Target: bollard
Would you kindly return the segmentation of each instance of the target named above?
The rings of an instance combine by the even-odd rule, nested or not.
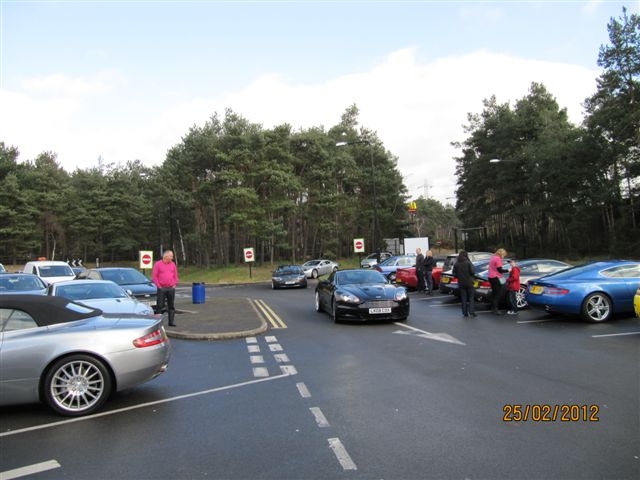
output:
[[[192,300],[193,304],[205,304],[205,286],[204,282],[193,282],[192,285]]]

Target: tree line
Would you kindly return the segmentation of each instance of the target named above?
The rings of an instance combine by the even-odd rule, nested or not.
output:
[[[616,256],[637,258],[640,246],[638,194],[640,171],[640,17],[623,9],[622,17],[610,21],[608,28],[610,44],[601,46],[597,64],[604,69],[597,82],[597,91],[584,102],[586,113],[582,125],[576,126],[570,123],[566,113],[542,84],[532,83],[528,94],[513,104],[498,104],[494,96],[484,101],[484,110],[479,114],[468,114],[467,140],[454,144],[463,152],[457,159],[457,213],[466,227],[482,226],[483,235],[476,235],[469,241],[474,245],[485,243],[504,246],[522,256],[546,255],[576,257]]]
[[[228,109],[222,119],[215,113],[204,126],[193,126],[177,145],[170,148],[161,166],[149,167],[136,160],[123,165],[102,165],[67,173],[52,152],[44,152],[32,161],[18,162],[19,149],[0,143],[0,238],[3,262],[20,263],[39,257],[60,259],[80,258],[86,263],[98,259],[109,262],[136,260],[140,250],[174,249],[177,261],[202,266],[225,266],[242,262],[244,247],[254,247],[257,262],[300,262],[319,256],[342,258],[353,256],[353,238],[364,238],[367,249],[385,248],[384,237],[414,236],[416,226],[438,232],[444,242],[450,242],[455,220],[454,208],[421,199],[422,205],[430,204],[434,214],[430,219],[410,222],[406,209],[406,190],[395,158],[374,132],[358,126],[358,109],[354,104],[345,111],[339,124],[326,131],[320,127],[297,131],[287,124],[267,130]]]

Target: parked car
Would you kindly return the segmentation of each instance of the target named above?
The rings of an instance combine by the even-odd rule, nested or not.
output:
[[[157,287],[152,281],[139,271],[134,268],[126,267],[100,267],[87,270],[79,274],[77,278],[82,279],[109,280],[117,284],[129,292],[139,301],[155,309],[157,301]]]
[[[410,311],[410,302],[405,288],[389,283],[382,274],[372,269],[350,269],[333,272],[328,279],[320,281],[316,287],[315,294],[315,308],[317,312],[327,311],[336,323],[342,320],[388,320],[405,321]]]
[[[634,296],[634,308],[636,316],[640,317],[640,286],[639,286]]]
[[[0,373],[0,404],[7,405],[43,402],[60,414],[67,416],[87,415],[99,409],[113,392],[127,389],[152,379],[165,371],[169,363],[171,348],[160,317],[105,316],[98,310],[59,297],[26,295],[2,295],[0,299],[0,327],[2,334]]]
[[[379,253],[380,258],[380,262],[378,262],[377,253],[372,253],[366,256],[360,263],[361,268],[371,268],[375,265],[393,256],[393,253],[389,251],[383,251]]]
[[[494,254],[490,252],[476,251],[472,251],[468,253],[469,260],[473,263],[478,262],[484,260],[489,260]],[[442,268],[443,272],[447,272],[452,269],[458,257],[458,253],[453,253],[455,254],[450,254],[445,257],[445,260]]]
[[[48,295],[63,297],[83,304],[92,308],[100,309],[105,313],[121,313],[147,315],[152,315],[154,312],[151,306],[142,303],[129,295],[123,288],[111,281],[105,280],[71,280],[73,281],[59,282],[55,283],[49,286]]]
[[[18,294],[41,295],[47,295],[47,285],[41,278],[36,275],[23,273],[16,273],[14,274],[6,273],[1,275],[0,276],[0,294]]]
[[[453,273],[453,267],[451,269],[441,274],[439,290],[444,294],[451,294],[455,296],[459,296],[458,285],[458,279]],[[490,258],[489,259],[477,260],[472,262],[475,272],[481,272],[488,269]],[[507,268],[509,259],[504,258],[503,261],[503,268]]]
[[[306,261],[302,266],[302,268],[306,274],[307,278],[317,278],[320,276],[328,274],[339,269],[338,263],[332,261],[327,259],[317,259],[313,260]]]
[[[603,322],[609,320],[615,313],[634,313],[634,294],[640,284],[640,261],[612,260],[610,261],[597,261],[566,269],[529,282],[527,292],[527,301],[532,308],[538,308],[550,313],[579,315],[583,320],[591,322]]]
[[[401,255],[393,256],[378,264],[373,266],[373,268],[384,275],[390,282],[395,283],[396,281],[396,272],[398,268],[411,266],[415,267],[416,259],[415,253],[410,255]]]
[[[408,267],[398,268],[396,272],[396,283],[411,289],[417,289],[417,278],[415,266]],[[442,269],[444,264],[445,256],[433,256],[436,264],[432,270],[433,288],[435,290],[439,288],[440,278],[442,273]]]
[[[307,288],[308,284],[306,274],[300,265],[282,265],[277,267],[275,271],[272,274],[272,289],[285,288]]]
[[[63,261],[56,261],[40,260],[27,262],[23,268],[23,273],[30,273],[41,277],[48,285],[59,281],[73,280],[76,275],[68,264]]]
[[[516,294],[516,301],[518,309],[522,309],[528,306],[526,298],[527,282],[541,277],[570,267],[567,263],[551,259],[528,259],[517,262],[520,269],[520,289]],[[491,303],[492,299],[491,285],[488,279],[488,268],[481,271],[476,271],[475,292],[475,301],[483,303]],[[507,264],[503,267],[509,271],[511,265]]]

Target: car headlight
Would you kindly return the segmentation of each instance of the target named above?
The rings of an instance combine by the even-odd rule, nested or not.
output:
[[[343,293],[344,292],[336,292],[335,295],[336,300],[340,302],[347,303],[355,303],[353,304],[361,303],[361,300],[355,295],[351,293],[347,292]]]
[[[280,277],[273,277],[273,280],[279,282],[283,281],[282,280],[282,278]]]
[[[397,301],[401,301],[406,299],[407,297],[407,293],[405,289],[404,288],[396,290],[394,297],[394,300]]]

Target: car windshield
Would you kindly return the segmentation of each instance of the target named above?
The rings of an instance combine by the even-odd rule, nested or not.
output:
[[[75,300],[99,299],[106,298],[128,298],[127,294],[123,289],[112,283],[99,283],[92,281],[91,282],[65,285],[59,285],[56,289],[56,296],[60,296]]]
[[[307,267],[314,266],[318,265],[320,262],[320,260],[311,260],[313,261],[309,261],[304,264],[303,267]]]
[[[40,276],[45,277],[72,276],[75,276],[71,268],[67,265],[52,265],[48,266],[39,266]]]
[[[345,271],[337,272],[337,284],[341,285],[356,284],[368,284],[387,283],[386,279],[380,272],[369,270],[361,270]]]
[[[28,276],[3,276],[0,279],[0,290],[7,291],[24,291],[44,289],[46,287],[39,278]]]
[[[293,274],[299,274],[303,273],[301,268],[297,266],[289,266],[285,267],[280,267],[276,270],[276,274],[284,275]]]
[[[128,285],[146,283],[150,281],[147,277],[138,271],[134,269],[116,269],[112,270],[103,270],[102,275],[103,279],[112,281],[120,285]]]

